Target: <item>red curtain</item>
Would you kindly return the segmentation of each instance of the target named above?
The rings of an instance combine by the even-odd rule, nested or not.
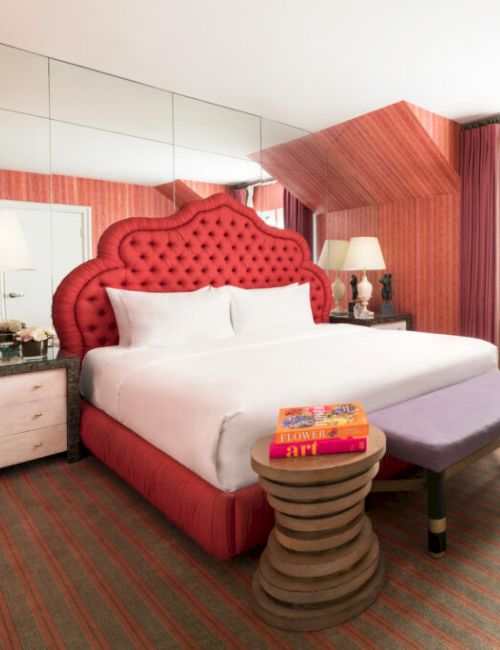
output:
[[[499,190],[498,169],[499,149],[498,145],[500,124],[492,124],[461,131],[461,148],[460,161],[461,183],[461,306],[460,317],[462,334],[480,338],[497,343],[499,330],[498,315],[498,277],[500,270],[498,266],[498,206]]]
[[[297,231],[304,237],[308,244],[311,251],[313,246],[313,222],[312,211],[298,200],[295,196],[285,188],[283,194],[284,224],[285,228]]]
[[[228,194],[237,201],[243,205],[247,205],[248,195],[248,190],[245,188],[238,189],[234,188],[230,188],[232,189],[229,189]]]

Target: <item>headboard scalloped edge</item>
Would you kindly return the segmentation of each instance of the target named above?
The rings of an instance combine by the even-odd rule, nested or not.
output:
[[[324,271],[312,262],[308,245],[297,232],[268,227],[254,211],[240,204],[226,194],[216,194],[206,199],[189,203],[172,216],[160,218],[131,218],[116,222],[104,232],[99,242],[97,257],[77,267],[61,282],[53,298],[52,318],[63,349],[81,356],[94,347],[117,344],[118,336],[114,315],[105,290],[106,286],[144,291],[190,291],[207,285],[218,286],[229,284],[250,288],[281,286],[297,281],[311,283],[311,304],[316,322],[327,322],[331,305],[330,281]]]

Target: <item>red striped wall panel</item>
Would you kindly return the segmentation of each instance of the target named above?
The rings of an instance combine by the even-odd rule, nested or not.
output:
[[[458,174],[459,172],[459,139],[460,125],[453,121],[409,103],[405,102],[408,107],[415,115],[445,158],[453,167]]]
[[[421,197],[452,193],[459,191],[458,160],[458,125],[448,120],[402,101],[316,133],[261,151],[262,165],[270,174],[291,191],[311,209],[317,213],[398,201],[413,197]]]
[[[458,334],[460,220],[458,164],[459,144],[459,124],[404,102],[394,105],[322,132],[328,141],[336,177],[329,176],[329,210],[317,218],[318,253],[325,238],[344,239],[359,235],[375,235],[379,237],[388,271],[393,273],[394,305],[398,311],[412,313],[416,328],[423,331]],[[370,278],[374,286],[374,308],[380,303],[379,273],[371,273]],[[364,200],[360,187],[368,194],[369,200],[364,208],[357,207],[359,202]],[[340,209],[346,202],[351,204],[349,209]],[[355,175],[356,182],[349,181]]]
[[[319,252],[325,238],[336,239],[348,239],[353,236],[366,235],[378,236],[382,248],[388,271],[393,274],[394,305],[398,312],[412,313],[415,329],[423,331],[453,334],[459,334],[458,310],[459,300],[459,256],[460,224],[459,193],[433,197],[409,199],[401,202],[387,203],[360,209],[329,213],[317,217],[317,239]],[[378,279],[381,273],[373,272],[368,274],[374,288],[373,308],[377,308],[380,303],[380,286]],[[348,282],[347,274],[343,274],[344,282]]]
[[[52,202],[64,204],[90,206],[92,210],[93,245],[95,252],[98,239],[106,228],[117,220],[132,217],[162,217],[174,213],[173,203],[161,194],[153,187],[58,175],[48,175],[6,170],[0,170],[0,198],[5,199],[49,203],[52,195]]]

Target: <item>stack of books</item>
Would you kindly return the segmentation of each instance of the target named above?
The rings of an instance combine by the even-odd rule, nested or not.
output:
[[[359,402],[311,406],[283,408],[279,411],[278,423],[274,438],[269,447],[269,458],[291,458],[351,452],[361,452],[366,450],[369,425],[364,409]]]

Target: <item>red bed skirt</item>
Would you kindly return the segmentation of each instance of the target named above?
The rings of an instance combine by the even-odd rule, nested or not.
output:
[[[214,558],[225,559],[244,553],[264,543],[274,523],[274,512],[267,502],[265,494],[257,484],[231,492],[224,492],[216,488],[185,467],[97,408],[82,400],[81,438],[83,443],[93,454],[134,488],[148,501]],[[378,478],[390,478],[410,465],[386,455],[382,461]]]
[[[243,553],[265,542],[274,522],[274,513],[258,483],[231,493],[221,491],[95,407],[82,400],[81,438],[84,444],[93,454],[134,488],[147,500],[212,556],[219,559],[226,559]]]

